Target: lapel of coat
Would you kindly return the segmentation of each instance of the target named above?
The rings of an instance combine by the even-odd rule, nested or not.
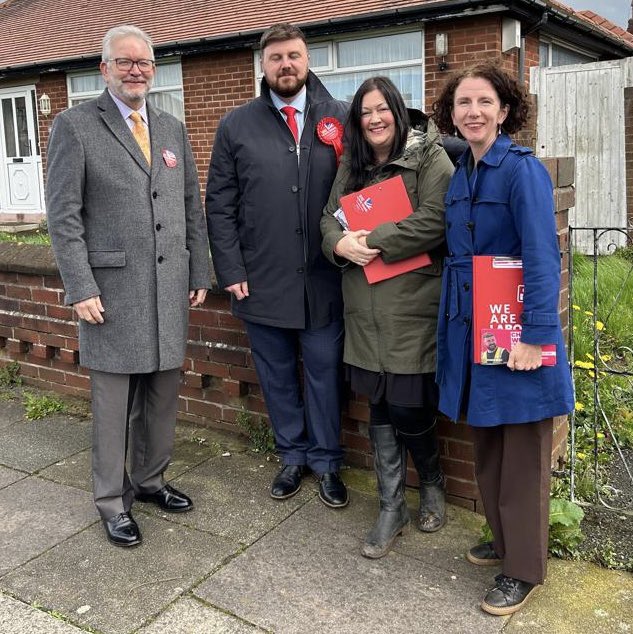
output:
[[[150,173],[150,168],[140,148],[126,122],[121,115],[119,110],[106,89],[97,100],[97,107],[99,108],[101,116],[105,124],[116,138],[131,155],[143,170],[149,175]]]
[[[152,176],[152,180],[156,178],[159,171],[163,166],[163,149],[169,149],[177,155],[177,149],[170,146],[171,144],[166,135],[165,124],[165,118],[161,111],[147,103],[147,110],[149,123],[152,160],[152,166],[151,170]],[[184,157],[177,156],[177,161],[184,160]]]

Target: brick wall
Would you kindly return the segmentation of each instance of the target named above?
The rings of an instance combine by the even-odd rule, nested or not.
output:
[[[70,309],[63,305],[63,290],[50,249],[42,246],[0,243],[0,366],[17,359],[26,383],[78,396],[89,397],[89,379],[86,371],[78,366],[77,328]],[[231,315],[229,301],[225,294],[216,289],[208,297],[203,307],[191,311],[187,355],[183,368],[179,402],[179,418],[211,427],[236,430],[236,416],[244,410],[253,417],[268,420],[243,324]],[[438,428],[450,502],[480,510],[475,482],[470,431],[468,425],[441,420]],[[350,394],[344,410],[342,438],[348,464],[370,468],[372,462],[368,432],[368,407],[364,398]],[[573,205],[573,159],[549,159],[545,161],[556,187],[557,215],[562,251],[567,251],[567,208]],[[553,461],[566,452],[567,420],[562,418],[556,422]],[[562,322],[567,323],[568,261],[564,254],[561,299]],[[408,482],[416,484],[416,475],[410,465]]]

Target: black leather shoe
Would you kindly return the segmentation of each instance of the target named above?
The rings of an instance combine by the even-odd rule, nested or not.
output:
[[[526,582],[501,574],[495,577],[496,586],[489,590],[481,604],[481,608],[488,613],[502,616],[511,614],[519,610],[527,601],[530,596],[536,589],[538,585]]]
[[[294,496],[301,488],[301,481],[305,471],[304,465],[284,465],[273,480],[270,492],[271,497],[275,499],[285,499]]]
[[[473,564],[481,566],[490,566],[500,564],[503,559],[499,557],[494,550],[492,542],[485,542],[473,547],[466,553],[466,559]]]
[[[137,501],[156,504],[164,511],[174,513],[190,511],[193,507],[193,503],[191,499],[183,493],[177,490],[168,484],[159,490],[153,493],[141,493],[134,495]]]
[[[340,508],[344,507],[348,504],[349,500],[347,489],[338,472],[328,472],[319,477],[319,499],[326,505],[333,508]]]
[[[138,526],[130,513],[123,512],[110,518],[102,520],[104,525],[108,539],[112,543],[118,546],[125,547],[131,547],[139,545],[142,541],[142,537]]]

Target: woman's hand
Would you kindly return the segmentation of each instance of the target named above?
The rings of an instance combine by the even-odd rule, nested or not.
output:
[[[530,344],[519,342],[515,346],[510,353],[507,366],[511,370],[534,370],[542,366],[542,349],[540,345]]]
[[[380,254],[380,250],[367,247],[366,242],[366,236],[371,233],[366,230],[359,230],[357,231],[343,231],[344,235],[336,244],[334,248],[335,254],[348,260],[360,266],[364,266],[368,264]]]

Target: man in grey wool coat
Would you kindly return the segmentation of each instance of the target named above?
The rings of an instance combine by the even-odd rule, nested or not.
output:
[[[163,476],[172,454],[180,372],[184,359],[188,327],[188,309],[203,304],[210,281],[209,251],[205,220],[201,207],[198,176],[184,125],[172,116],[151,106],[146,100],[156,71],[152,41],[146,33],[130,24],[112,28],[104,37],[100,69],[107,87],[98,98],[63,111],[54,121],[48,146],[47,204],[49,232],[66,293],[65,303],[73,306],[79,319],[80,363],[90,369],[93,419],[93,446],[92,465],[94,498],[109,540],[117,546],[135,546],[143,540],[130,511],[134,500],[152,503],[171,513],[191,510],[192,500],[166,483]],[[125,469],[129,427],[130,470]]]

